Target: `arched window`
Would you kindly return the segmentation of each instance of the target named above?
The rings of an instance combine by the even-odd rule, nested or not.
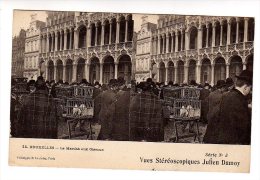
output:
[[[202,28],[202,47],[205,48],[206,47],[207,33],[207,29],[205,25],[203,25]]]
[[[248,22],[248,41],[254,41],[254,32],[255,22],[253,18],[250,18]]]
[[[197,47],[197,37],[198,31],[197,33],[197,28],[193,27],[192,26],[190,33],[190,47],[188,48],[192,49],[196,49]]]
[[[79,32],[79,37],[78,46],[79,48],[83,48],[86,47],[86,28],[87,27],[84,26],[80,27]]]
[[[241,18],[239,21],[239,36],[238,34],[239,38],[238,36],[238,42],[243,42],[244,40],[244,19]]]
[[[230,21],[231,30],[230,35],[230,42],[231,44],[236,43],[236,30],[237,26],[236,23],[236,19],[234,18],[233,17]]]
[[[220,40],[221,30],[220,23],[217,21],[215,25],[215,46],[219,46],[220,44]]]

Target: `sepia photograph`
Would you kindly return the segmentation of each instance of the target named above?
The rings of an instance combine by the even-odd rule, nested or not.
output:
[[[251,131],[252,87],[254,52],[254,17],[243,17],[180,15],[156,15],[144,14],[60,11],[37,11],[13,10],[13,21],[12,62],[10,123],[11,127],[10,138],[33,138],[124,141],[183,143],[250,145]]]
[[[1,84],[6,88],[0,88],[1,104],[1,142],[3,137],[4,142],[0,149],[2,162],[6,167],[1,175],[7,179],[25,178],[29,180],[36,177],[43,179],[67,179],[83,177],[94,178],[132,179],[138,177],[150,179],[167,178],[171,177],[179,179],[222,179],[226,177],[240,179],[253,179],[257,173],[256,169],[257,159],[256,150],[259,149],[256,136],[258,132],[257,111],[257,72],[259,53],[254,48],[258,49],[259,29],[257,9],[254,2],[238,2],[214,3],[209,1],[199,2],[165,2],[145,1],[121,2],[113,0],[109,3],[84,1],[66,2],[45,0],[46,2],[34,1],[10,3],[5,2],[6,6],[0,10],[1,17],[0,56],[4,61],[0,61]]]

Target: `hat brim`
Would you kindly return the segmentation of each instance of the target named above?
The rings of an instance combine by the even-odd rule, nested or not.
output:
[[[238,79],[239,79],[243,80],[247,82],[251,85],[252,85],[252,79],[244,76],[236,76],[238,75],[234,76]]]

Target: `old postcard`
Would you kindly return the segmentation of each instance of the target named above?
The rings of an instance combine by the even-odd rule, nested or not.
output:
[[[130,169],[149,170],[198,171],[231,172],[250,173],[251,127],[255,21],[254,17],[167,14],[146,14],[94,12],[13,10],[12,64],[10,132],[10,141],[9,164],[19,166],[75,167],[83,168]]]

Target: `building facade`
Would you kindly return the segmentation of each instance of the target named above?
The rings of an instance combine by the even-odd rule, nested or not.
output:
[[[25,43],[26,31],[23,29],[21,29],[18,36],[13,37],[12,42],[12,76],[19,77],[23,77],[24,67],[24,61]]]
[[[41,29],[45,27],[45,23],[36,19],[36,14],[32,14],[34,15],[31,15],[31,20],[29,28],[26,32],[25,46],[24,61],[24,71],[23,76],[29,79],[29,80],[32,79],[36,80],[39,75],[40,75],[39,60],[40,37],[40,33]]]
[[[46,80],[62,80],[65,82],[80,82],[83,78],[92,83],[98,80],[101,84],[108,83],[110,79],[117,78],[120,76],[125,78],[129,82],[132,74],[133,36],[133,30],[134,22],[131,14],[101,13],[62,12],[48,12],[47,23],[46,28],[42,29],[40,39],[41,43],[41,70],[45,65],[44,77],[45,75]]]
[[[152,44],[151,38],[152,36],[152,32],[156,30],[157,26],[158,25],[148,22],[148,16],[143,16],[142,19],[141,30],[137,33],[136,52],[136,65],[135,80],[138,82],[145,81],[147,78],[152,77],[151,71],[151,60],[150,62],[151,57],[152,49],[151,50]]]
[[[156,76],[157,82],[163,82],[167,83],[170,81],[181,84],[184,83],[188,83],[192,80],[202,84],[207,82],[213,85],[219,80],[225,80],[228,76],[233,78],[237,75],[244,69],[248,69],[252,70],[253,62],[253,53],[254,48],[253,44],[254,40],[254,18],[240,17],[221,17],[199,16],[162,15],[160,15],[158,21],[158,28],[152,32],[151,41],[152,41],[151,54],[151,78],[153,74],[152,69],[157,68]]]

